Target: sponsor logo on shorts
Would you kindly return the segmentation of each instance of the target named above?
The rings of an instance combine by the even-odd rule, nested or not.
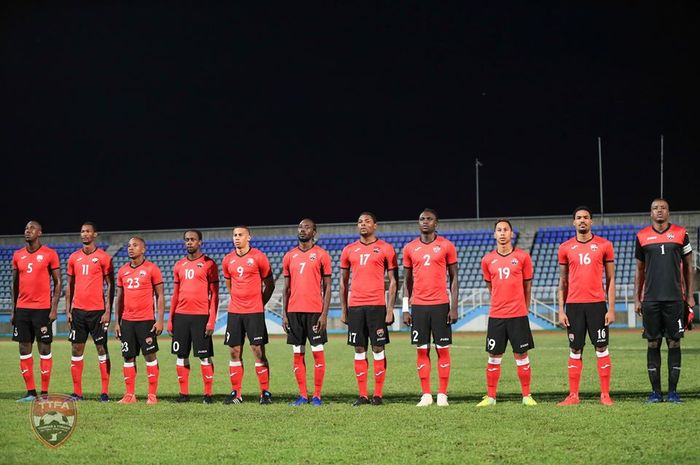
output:
[[[53,448],[57,448],[66,442],[73,432],[76,426],[77,418],[77,403],[65,394],[49,394],[49,395],[39,396],[32,402],[30,419],[32,428],[39,440],[48,447]]]
[[[151,345],[153,346],[148,346],[144,349],[147,351],[155,349],[155,345]]]
[[[522,348],[530,346],[529,345],[529,343],[523,343],[525,344],[522,344],[518,347]]]
[[[441,343],[443,341],[449,341],[449,338],[445,338],[447,337],[444,338],[440,338]]]
[[[254,337],[253,340],[255,341],[264,339],[260,336],[258,337]]]

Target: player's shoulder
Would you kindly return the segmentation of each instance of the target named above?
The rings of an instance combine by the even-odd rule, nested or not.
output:
[[[530,254],[525,250],[521,248],[517,247],[515,248],[514,249],[514,255],[521,258],[530,258]]]
[[[603,245],[612,247],[613,245],[612,241],[611,241],[606,238],[602,236],[596,235],[594,235],[592,239],[593,242],[598,245]]]
[[[359,239],[351,242],[344,246],[342,250],[344,252],[349,251],[359,246],[361,246],[361,243]],[[381,241],[380,238],[377,242]]]
[[[388,250],[393,251],[394,249],[394,245],[382,239],[378,239],[375,245],[385,250]]]
[[[417,244],[422,244],[420,237],[419,237],[410,241],[404,245],[404,250],[409,250],[419,245]]]
[[[212,265],[216,266],[216,261],[212,258],[205,254],[203,255],[202,256],[202,261],[208,265]]]
[[[160,271],[160,267],[154,262],[149,260],[145,260],[143,264],[144,266],[144,268],[151,270],[156,270]]]
[[[448,244],[454,246],[454,244],[451,240],[444,236],[440,235],[439,234],[436,238],[436,242],[440,243],[441,244]]]
[[[671,223],[668,231],[672,233],[672,234],[681,235],[681,236],[687,234],[687,231],[685,227],[675,224]]]

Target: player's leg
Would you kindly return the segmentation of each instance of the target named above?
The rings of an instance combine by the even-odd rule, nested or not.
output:
[[[82,375],[84,367],[84,351],[88,333],[87,328],[86,316],[84,311],[74,308],[72,312],[72,319],[68,339],[71,343],[71,360],[70,369],[73,385],[73,391],[70,397],[76,400],[83,400],[82,383]]]
[[[135,358],[140,352],[136,335],[136,322],[122,320],[121,325],[121,334],[120,338],[121,344],[121,352],[124,360],[123,369],[123,374],[125,385],[125,393],[123,397],[118,403],[123,404],[131,404],[137,401],[135,394],[136,367],[135,362]]]
[[[488,359],[486,369],[487,393],[477,405],[477,407],[485,407],[495,405],[497,393],[498,384],[500,377],[502,359],[505,349],[507,340],[506,327],[506,319],[489,317],[487,326],[487,330],[485,350],[488,354]]]
[[[49,320],[49,310],[34,310],[31,314],[33,327],[37,342],[37,346],[40,357],[41,389],[40,393],[43,395],[48,393],[52,370],[53,360],[52,358],[51,345],[53,337],[52,330],[52,326]]]
[[[388,328],[386,322],[386,306],[380,306],[374,308],[371,312],[367,314],[367,327],[373,354],[374,389],[374,393],[371,401],[372,405],[381,405],[383,402],[383,386],[385,381],[387,366],[387,362],[385,352],[385,346],[390,343]]]
[[[681,301],[677,302],[665,302],[662,311],[664,323],[664,335],[666,339],[668,351],[668,389],[667,402],[680,403],[682,402],[677,392],[677,387],[681,371],[681,339],[684,335],[685,322],[684,317],[685,303]]]
[[[157,393],[159,377],[159,367],[156,354],[158,350],[157,336],[151,330],[156,321],[152,320],[137,322],[137,335],[138,343],[144,356],[147,374],[148,390],[148,397],[147,404],[157,404]]]
[[[176,371],[179,387],[179,395],[176,401],[181,403],[189,401],[189,382],[190,368],[189,355],[192,342],[193,332],[195,331],[194,322],[190,317],[192,315],[176,314],[173,317],[173,329],[171,343],[171,353],[176,355]]]
[[[190,334],[193,355],[200,359],[200,368],[204,389],[204,394],[203,403],[208,404],[212,403],[212,392],[214,373],[213,362],[212,358],[214,354],[212,337],[206,335],[206,327],[209,316],[203,315],[191,315]]]
[[[34,376],[34,367],[32,349],[33,342],[35,338],[32,322],[29,314],[29,310],[21,309],[16,309],[14,316],[13,340],[18,342],[20,364],[20,369],[25,385],[27,392],[25,396],[17,400],[17,402],[29,402],[35,399],[37,395]]]
[[[348,338],[347,343],[354,347],[354,367],[358,389],[358,397],[352,405],[357,406],[365,405],[370,403],[368,395],[368,368],[369,366],[367,357],[368,339],[368,333],[366,317],[367,315],[367,307],[361,307],[350,307],[348,310]]]
[[[111,364],[109,359],[108,346],[108,332],[107,334],[108,324],[104,324],[101,320],[105,311],[90,312],[87,328],[91,336],[96,348],[98,359],[101,381],[101,393],[99,398],[100,402],[106,402],[110,400],[108,395]]]
[[[225,404],[238,404],[242,403],[241,390],[244,369],[241,356],[245,334],[245,330],[241,316],[242,314],[228,313],[227,328],[224,343],[229,346],[230,359],[229,362],[229,375],[231,386],[231,393],[224,401]]]
[[[534,343],[527,315],[521,317],[511,318],[507,319],[507,335],[512,347],[516,364],[518,377],[520,382],[522,395],[522,403],[527,406],[533,406],[537,405],[530,393],[531,377],[531,368],[528,353],[529,350],[534,348]]]
[[[322,389],[325,377],[326,367],[324,345],[327,341],[327,335],[326,330],[318,331],[318,321],[321,315],[320,313],[308,313],[304,315],[306,330],[311,347],[312,354],[314,359],[314,393],[310,403],[314,406],[321,406]]]
[[[437,354],[438,374],[439,388],[438,386],[437,403],[438,406],[448,406],[447,396],[451,367],[451,362],[450,347],[452,340],[452,335],[451,326],[448,321],[449,307],[448,303],[434,308],[430,311],[431,323],[431,330]]]
[[[411,344],[416,345],[416,366],[422,392],[422,396],[417,406],[427,406],[433,403],[432,393],[430,379],[431,366],[430,355],[430,337],[431,333],[430,320],[430,307],[414,305],[412,311]]]
[[[293,357],[293,371],[298,387],[299,397],[289,405],[293,406],[308,405],[308,394],[306,376],[305,353],[306,331],[301,319],[302,313],[291,312],[287,314],[288,320],[287,344],[292,345]]]
[[[264,313],[245,314],[247,332],[251,348],[255,361],[255,370],[260,389],[260,397],[259,401],[261,405],[271,404],[273,400],[269,391],[269,382],[270,374],[269,363],[265,351],[265,346],[268,342],[268,334],[265,321]]]
[[[585,311],[586,315],[586,321],[590,339],[595,348],[597,363],[597,371],[599,376],[601,389],[600,402],[604,405],[612,405],[613,402],[609,395],[611,374],[612,365],[608,349],[609,341],[609,329],[605,322],[605,315],[607,312],[607,308],[604,302],[587,304]]]
[[[663,401],[660,382],[661,374],[661,344],[663,324],[660,302],[642,302],[643,336],[647,341],[647,369],[652,391],[647,400],[648,403],[657,403]]]
[[[212,394],[213,396],[213,384],[214,372],[213,357],[201,357],[200,360],[200,366],[201,374],[203,379],[204,391],[203,404],[213,404]]]
[[[582,354],[586,339],[586,325],[585,312],[583,308],[583,304],[566,304],[566,314],[569,321],[569,325],[566,329],[569,342],[569,347],[570,351],[567,366],[569,386],[569,395],[561,402],[557,405],[563,406],[576,405],[580,404],[579,394],[580,382],[583,366]]]

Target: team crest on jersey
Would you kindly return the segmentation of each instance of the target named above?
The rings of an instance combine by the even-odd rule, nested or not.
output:
[[[675,237],[676,236],[672,233],[668,233],[667,236],[667,237],[669,240],[673,240]]]
[[[515,266],[516,265],[519,263],[517,259],[515,258],[513,258],[510,263]]]
[[[98,262],[98,258],[92,258],[92,263],[96,263]]]
[[[44,258],[44,256],[40,254],[41,255],[37,255],[37,260],[38,262],[42,262]]]
[[[384,335],[384,329],[382,328],[380,328],[376,330],[376,333],[379,338],[382,338]]]
[[[144,277],[145,277],[147,273],[146,272],[145,270],[141,270],[139,273],[139,276]]]
[[[254,260],[252,258],[248,258],[246,262],[247,266],[252,266],[254,264]]]
[[[595,252],[596,251],[597,251],[599,247],[595,244],[591,244],[590,246],[590,250]]]
[[[34,432],[40,441],[49,448],[57,448],[66,442],[71,435],[75,428],[77,420],[77,403],[68,396],[63,394],[50,394],[41,396],[32,401],[30,416],[31,425]]]
[[[316,254],[317,253],[311,253],[309,257],[309,260],[314,261],[315,261],[317,257]]]
[[[441,249],[441,247],[439,246],[434,246],[436,247],[432,247],[434,248],[432,249],[434,253],[438,253]]]
[[[380,248],[378,247],[374,247],[373,250],[373,252],[377,254],[380,253]]]

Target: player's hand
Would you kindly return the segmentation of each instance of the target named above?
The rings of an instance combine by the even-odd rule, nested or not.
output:
[[[448,314],[447,323],[448,324],[453,324],[457,322],[458,318],[458,314],[456,309],[451,309]]]
[[[287,318],[286,314],[287,313],[283,314],[282,325],[284,332],[287,333],[289,332],[288,318]]]
[[[613,309],[606,311],[605,318],[605,325],[608,326],[615,322],[615,313],[614,309]]]
[[[71,326],[72,324],[72,311],[66,311],[66,317],[68,325]]]
[[[57,309],[54,308],[50,310],[49,317],[49,324],[53,323],[57,318]]]
[[[326,330],[327,326],[327,316],[325,315],[321,315],[317,323],[313,328],[314,332],[319,333],[321,333]]]
[[[173,325],[172,320],[169,320],[167,324],[167,332],[172,335],[173,331]]]
[[[570,325],[567,314],[563,311],[559,311],[558,315],[559,317],[559,324],[564,327],[569,327]]]
[[[161,335],[163,330],[163,322],[159,321],[156,321],[156,322],[151,329],[151,332],[155,334],[157,336]]]
[[[117,322],[116,321],[114,329],[116,338],[119,339],[121,338],[121,333],[120,324]]]
[[[641,302],[637,301],[635,301],[635,313],[639,316],[643,315],[642,314],[642,307]]]
[[[100,320],[100,324],[105,328],[109,326],[111,319],[111,312],[107,311],[105,311],[102,316]]]
[[[696,301],[695,303],[694,295],[691,293],[689,293],[689,294],[686,301],[687,304],[691,309],[695,307]]]
[[[340,319],[343,324],[347,325],[348,323],[347,315],[347,311],[343,310],[342,312],[341,310],[341,315]]]
[[[393,325],[394,321],[394,315],[393,311],[389,311],[391,312],[387,312],[385,319],[385,324],[388,326]]]
[[[410,327],[412,326],[412,317],[410,312],[403,312],[403,320],[404,324]]]
[[[211,329],[207,328],[205,331],[205,338],[208,338],[212,336],[214,332],[214,330],[212,327]]]

